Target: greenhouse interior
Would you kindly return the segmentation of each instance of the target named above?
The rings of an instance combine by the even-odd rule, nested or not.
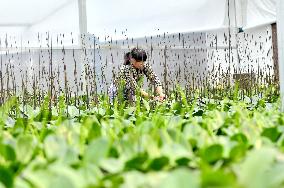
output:
[[[202,188],[209,187],[255,188],[284,188],[284,1],[278,0],[151,0],[103,0],[0,0],[0,109],[2,116],[0,120],[0,187],[39,188],[59,187],[106,188]]]

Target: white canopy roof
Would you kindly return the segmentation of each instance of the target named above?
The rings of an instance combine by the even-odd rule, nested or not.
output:
[[[247,28],[269,23],[276,21],[276,0],[183,0],[103,0],[8,0],[0,0],[0,35],[6,34],[11,35],[21,35],[25,37],[33,35],[39,32],[62,33],[68,33],[73,32],[75,35],[80,33],[80,24],[84,26],[81,22],[85,22],[88,32],[97,36],[111,35],[117,38],[122,38],[125,34],[129,37],[142,37],[148,35],[153,35],[166,32],[170,33],[183,32],[206,30],[228,27],[228,11],[230,14],[230,25],[234,27],[242,27]],[[77,6],[81,3],[87,6]]]
[[[4,0],[0,0],[0,10],[1,14],[0,19],[0,34],[14,35],[18,36],[21,35],[25,37],[35,34],[39,32],[64,33],[67,32],[79,32],[78,11],[77,4],[77,0],[10,0],[8,1]]]
[[[14,26],[21,26],[34,25],[46,19],[57,11],[71,2],[70,0],[15,0],[1,0],[1,4],[0,9],[1,15],[5,15],[0,17],[0,21],[1,25]]]

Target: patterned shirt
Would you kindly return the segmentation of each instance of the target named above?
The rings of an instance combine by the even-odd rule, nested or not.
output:
[[[118,75],[115,80],[115,85],[118,87],[121,81],[125,81],[126,87],[126,89],[130,89],[130,90],[134,91],[139,88],[138,85],[138,83],[145,74],[147,78],[148,78],[155,87],[162,86],[162,85],[158,77],[154,72],[151,66],[146,62],[144,62],[143,69],[137,69],[135,68],[131,65],[122,65],[118,74]]]

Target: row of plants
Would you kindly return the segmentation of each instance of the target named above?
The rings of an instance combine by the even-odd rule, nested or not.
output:
[[[134,104],[128,104],[122,101],[116,101],[112,106],[106,96],[100,95],[94,102],[87,105],[83,97],[67,104],[64,95],[60,96],[56,102],[51,105],[49,96],[45,97],[40,106],[35,106],[32,102],[23,104],[21,98],[11,98],[1,106],[0,131],[0,187],[130,187],[239,187],[262,188],[275,187],[284,187],[284,154],[284,115],[279,109],[278,95],[273,95],[271,88],[262,96],[256,95],[244,98],[236,89],[229,92],[234,93],[233,97],[213,98],[200,97],[198,91],[189,99],[183,90],[178,88],[163,103],[141,99]]]

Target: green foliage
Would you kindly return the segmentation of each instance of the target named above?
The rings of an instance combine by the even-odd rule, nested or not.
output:
[[[210,163],[214,163],[221,159],[222,159],[223,153],[223,149],[222,145],[218,144],[213,144],[215,145],[212,145],[203,149],[201,152],[201,158],[206,162]]]
[[[0,158],[2,158],[2,160],[9,161],[14,161],[16,159],[16,155],[13,147],[7,144],[0,144]]]
[[[273,127],[269,128],[265,128],[262,133],[261,135],[268,138],[273,142],[275,142],[280,138],[281,134],[282,133],[278,131],[277,127]]]
[[[12,188],[13,186],[13,176],[9,169],[6,168],[2,166],[0,166],[0,183],[2,182],[3,185],[8,188]]]
[[[199,93],[189,95],[179,86],[163,103],[142,98],[138,95],[135,103],[126,101],[121,95],[111,105],[105,95],[97,96],[95,104],[86,95],[66,100],[64,95],[60,96],[57,103],[51,105],[48,95],[43,101],[39,108],[27,103],[25,107],[14,97],[0,108],[2,115],[0,119],[0,187],[163,187],[167,188],[186,187],[230,187],[273,188],[284,187],[284,159],[283,155],[284,145],[284,114],[279,111],[279,104],[276,96],[268,92],[262,98],[255,96],[241,101],[237,85],[233,91],[225,91],[234,94],[225,98],[217,97],[213,99],[201,98]]]
[[[31,159],[35,150],[36,144],[34,141],[33,137],[29,135],[22,135],[18,137],[16,145],[16,150],[17,160],[24,164],[28,163]]]

